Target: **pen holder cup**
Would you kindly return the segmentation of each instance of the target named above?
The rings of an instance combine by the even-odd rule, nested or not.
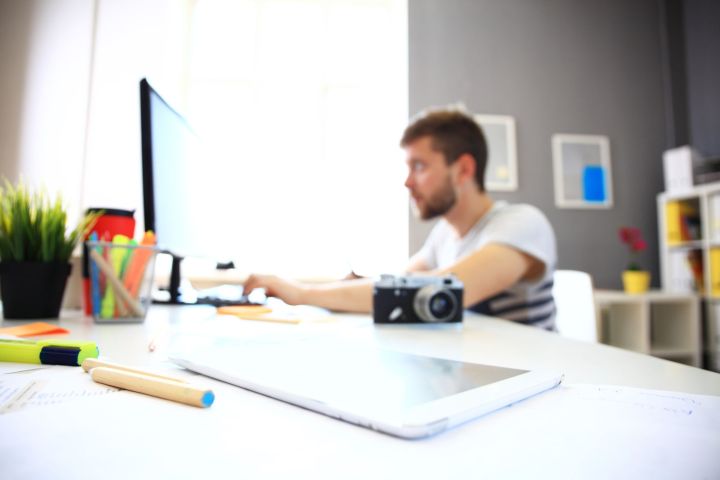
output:
[[[150,304],[154,278],[155,258],[158,251],[157,247],[150,246],[88,241],[87,244],[90,275],[90,302],[93,319],[98,323],[138,323],[143,322]]]

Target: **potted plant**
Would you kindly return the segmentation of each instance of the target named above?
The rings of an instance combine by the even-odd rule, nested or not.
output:
[[[622,275],[624,289],[626,293],[642,293],[648,290],[650,282],[650,272],[642,270],[637,260],[638,253],[647,249],[647,244],[643,238],[640,229],[633,227],[621,227],[619,230],[620,241],[628,247],[631,259]]]
[[[69,260],[75,246],[85,231],[97,219],[97,213],[84,216],[73,230],[67,231],[67,214],[60,196],[51,202],[44,191],[32,192],[22,184],[14,187],[5,179],[4,188],[0,186],[0,290],[3,306],[3,315],[5,319],[57,318],[71,267]]]

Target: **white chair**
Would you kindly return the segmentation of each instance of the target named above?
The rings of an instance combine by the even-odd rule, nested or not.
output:
[[[569,338],[591,342],[598,342],[596,316],[596,310],[593,293],[593,285],[591,276],[586,272],[570,270],[557,270],[554,274],[553,294],[556,307],[556,328],[561,335]]]

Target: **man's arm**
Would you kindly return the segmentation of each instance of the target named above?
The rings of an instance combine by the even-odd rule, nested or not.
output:
[[[338,311],[362,313],[370,313],[372,309],[372,296],[374,279],[365,278],[332,282],[317,284],[301,283],[270,275],[250,275],[244,285],[244,293],[247,294],[255,288],[265,288],[267,296],[274,296],[291,305],[303,304],[314,305]]]
[[[512,247],[501,244],[488,244],[488,245],[463,258],[451,266],[441,270],[431,272],[437,275],[453,274],[464,283],[464,306],[468,307],[508,289],[521,280],[532,280],[540,277],[544,270],[544,263],[534,257]]]
[[[531,280],[541,276],[545,265],[539,260],[514,248],[500,244],[490,244],[462,259],[448,268],[427,272],[431,275],[446,275],[451,273],[464,283],[464,306],[468,307],[505,290],[521,280]],[[374,279],[367,278],[316,284],[301,283],[270,275],[251,275],[243,286],[246,294],[256,288],[264,288],[268,296],[275,296],[292,305],[301,304],[314,305],[338,311],[369,313],[372,309],[372,296]],[[423,266],[419,263],[417,269]]]

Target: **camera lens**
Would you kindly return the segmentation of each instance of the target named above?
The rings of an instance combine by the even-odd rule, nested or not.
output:
[[[441,291],[436,294],[430,299],[429,304],[430,312],[436,317],[440,318],[444,318],[448,316],[452,313],[454,305],[447,292]]]
[[[458,308],[456,297],[448,290],[438,285],[426,285],[419,290],[416,295],[413,304],[416,313],[420,319],[426,322],[442,322],[450,320],[455,314]]]

